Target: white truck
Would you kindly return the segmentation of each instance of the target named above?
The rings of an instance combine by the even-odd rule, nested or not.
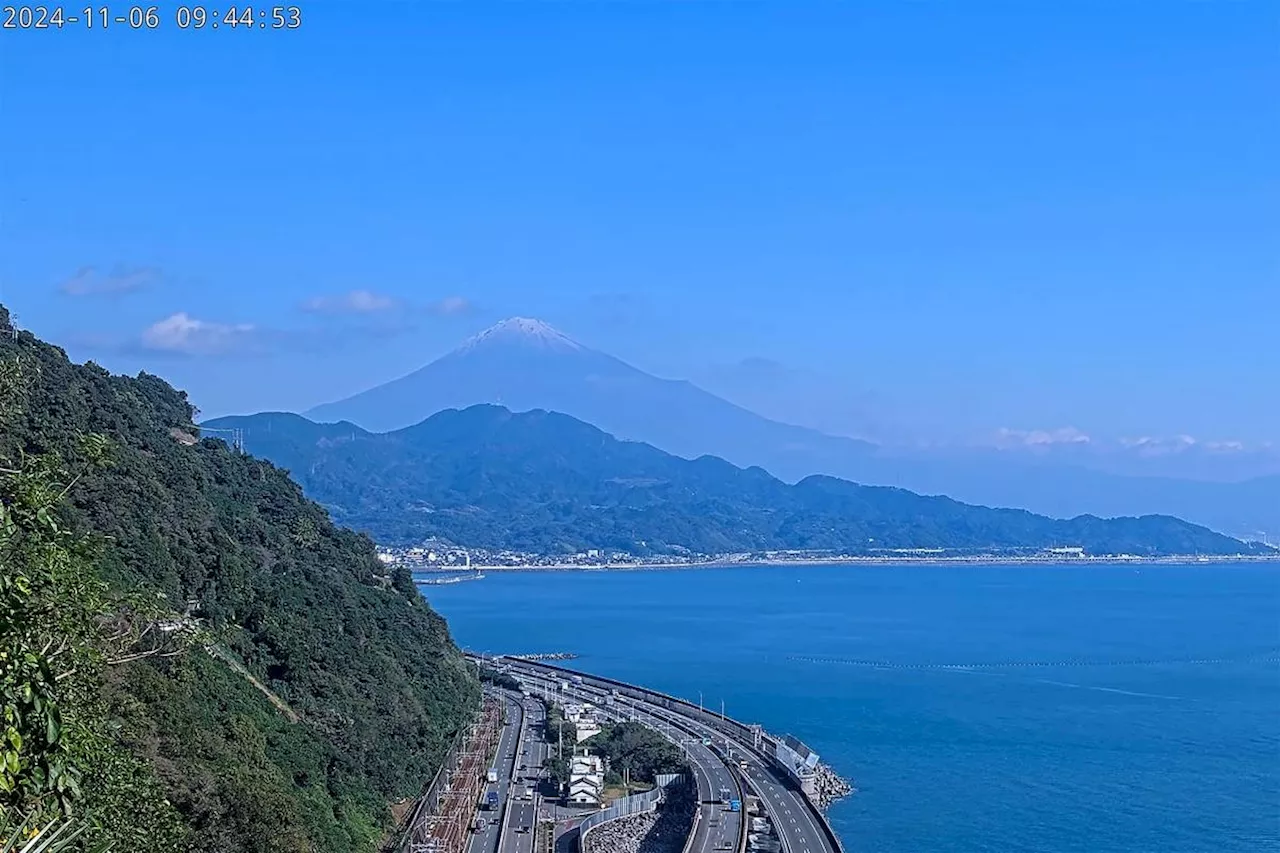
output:
[[[498,771],[494,768],[492,768],[487,771],[486,778],[487,782],[492,783],[496,783],[498,780]]]

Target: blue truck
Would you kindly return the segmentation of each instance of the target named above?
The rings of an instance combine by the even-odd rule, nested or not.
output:
[[[741,801],[737,799],[732,799],[729,803],[729,810],[732,812],[741,812]]]
[[[499,794],[495,791],[488,791],[486,798],[486,805],[489,810],[492,810],[497,808],[499,800]]]

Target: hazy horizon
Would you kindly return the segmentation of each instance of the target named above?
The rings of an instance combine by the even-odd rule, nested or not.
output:
[[[259,34],[80,32],[8,34],[0,66],[7,114],[22,131],[0,140],[10,170],[0,202],[0,294],[23,326],[117,372],[153,371],[184,388],[207,414],[306,409],[410,373],[490,324],[513,314],[543,318],[585,344],[662,377],[685,379],[773,419],[888,443],[1001,447],[1037,453],[1176,453],[1190,446],[1265,473],[1280,454],[1280,400],[1266,389],[1280,369],[1273,329],[1280,310],[1273,222],[1280,221],[1280,118],[1263,106],[1280,81],[1274,22],[1265,5],[1180,5],[1162,8],[943,6],[581,6],[400,5],[393,28],[334,4],[312,5],[299,31]]]

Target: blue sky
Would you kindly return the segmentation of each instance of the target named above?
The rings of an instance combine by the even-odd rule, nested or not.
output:
[[[153,370],[188,390],[206,414],[309,407],[410,371],[502,316],[532,315],[653,372],[767,394],[759,359],[781,363],[794,382],[761,404],[795,410],[795,421],[881,418],[932,439],[1071,427],[1104,437],[1189,434],[1205,440],[1280,441],[1280,109],[1280,32],[1274,3],[1232,3],[362,3],[305,3],[301,30],[178,32],[171,6],[161,6],[162,31],[0,31],[0,296],[26,327],[116,371]]]

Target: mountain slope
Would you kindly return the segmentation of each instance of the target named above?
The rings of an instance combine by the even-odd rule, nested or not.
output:
[[[762,458],[784,475],[814,473],[873,452],[873,445],[768,420],[683,381],[660,379],[604,353],[589,349],[542,322],[515,317],[488,329],[451,352],[411,374],[340,401],[316,407],[304,414],[312,421],[347,421],[379,433],[415,424],[441,410],[494,402],[517,412],[537,408],[565,413],[593,424],[621,438],[646,441],[688,459],[711,453],[739,464],[759,464]]]
[[[93,364],[72,365],[61,350],[10,328],[7,312],[0,306],[0,364],[17,366],[26,381],[3,400],[4,430],[0,432],[0,467],[52,454],[73,465],[85,434],[105,435],[110,465],[87,470],[69,491],[73,527],[95,545],[98,571],[116,593],[159,602],[172,619],[201,626],[213,643],[208,654],[198,645],[173,658],[151,657],[114,666],[106,691],[119,724],[118,741],[146,760],[188,830],[185,848],[213,853],[262,850],[372,851],[389,824],[389,800],[418,793],[478,698],[478,686],[453,643],[443,620],[426,606],[407,574],[382,567],[368,538],[340,528],[281,471],[263,460],[235,453],[222,441],[197,441],[187,398],[155,376],[115,377]]]
[[[443,357],[402,378],[304,413],[313,421],[346,421],[377,432],[404,428],[445,409],[493,402],[517,412],[540,408],[572,415],[623,439],[643,441],[687,459],[712,454],[741,466],[758,466],[791,483],[813,474],[827,474],[862,483],[898,486],[919,492],[946,494],[969,503],[1019,507],[1051,516],[1172,514],[1234,534],[1247,535],[1280,528],[1280,476],[1247,483],[1212,483],[1108,474],[1072,464],[1043,464],[1016,454],[995,452],[925,451],[883,447],[765,418],[689,383],[657,378],[602,352],[589,349],[540,321],[516,318],[497,324]]]
[[[620,441],[592,426],[565,415],[540,411],[515,414],[501,407],[482,405],[462,410],[445,410],[415,426],[384,434],[347,432],[346,440],[333,441],[326,430],[295,416],[267,415],[218,419],[209,426],[243,430],[248,448],[278,455],[311,496],[325,504],[335,517],[388,543],[414,543],[435,535],[468,545],[555,552],[594,548],[663,553],[685,550],[707,553],[768,549],[979,548],[1037,548],[1080,544],[1093,553],[1239,553],[1243,543],[1173,518],[1053,520],[1018,510],[995,510],[885,487],[869,487],[818,475],[789,486],[759,468],[741,469],[715,456],[686,460],[641,443]]]

